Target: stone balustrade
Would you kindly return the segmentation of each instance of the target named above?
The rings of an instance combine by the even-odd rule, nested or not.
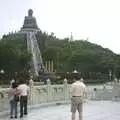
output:
[[[70,92],[70,86],[72,85],[67,84],[67,80],[64,80],[64,84],[58,85],[51,85],[50,80],[48,80],[47,83],[47,85],[42,85],[36,86],[30,85],[29,98],[29,105],[35,105],[43,103],[57,102],[62,101],[66,102],[71,99]],[[88,99],[95,100],[111,100],[113,96],[114,93],[112,92],[115,91],[111,88],[112,89],[107,89],[106,87],[106,89],[102,87],[96,87],[96,91],[94,88],[96,86],[89,86],[87,87],[88,95]],[[7,87],[7,89],[3,88],[0,88],[0,112],[7,110],[9,108],[8,91],[7,93],[8,89]]]

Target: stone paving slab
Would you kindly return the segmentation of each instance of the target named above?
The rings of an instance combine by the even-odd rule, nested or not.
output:
[[[65,105],[66,104],[70,104],[70,100],[66,100],[68,101],[61,101],[49,102],[40,104],[32,105],[28,105],[28,110],[32,110],[42,108],[51,107],[52,105],[52,107],[60,104]],[[6,111],[2,112],[0,112],[0,117],[8,116],[9,114],[9,109],[11,108],[7,109]],[[20,104],[18,102],[18,113],[19,111],[20,107],[19,109]],[[9,105],[8,103],[7,105]]]
[[[120,120],[120,102],[108,101],[90,101],[84,105],[84,119],[82,120]],[[44,107],[46,108],[33,109],[29,109],[29,114],[23,118],[22,119],[18,118],[18,120],[71,120],[70,105],[56,105],[58,106]],[[11,120],[7,117],[9,116],[7,116],[3,118],[0,118],[0,120]],[[75,115],[78,117],[78,114]],[[78,118],[75,119],[78,120]],[[15,120],[14,118],[13,120]]]

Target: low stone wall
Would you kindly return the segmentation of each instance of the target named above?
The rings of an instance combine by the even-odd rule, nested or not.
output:
[[[70,92],[70,86],[72,85],[70,85],[65,82],[64,84],[58,85],[51,85],[49,82],[47,85],[35,86],[30,86],[29,99],[29,105],[35,105],[43,103],[57,102],[62,101],[66,102],[71,99]],[[88,95],[88,99],[93,100],[112,100],[113,96],[114,98],[115,92],[116,91],[118,92],[118,87],[115,91],[115,89],[111,88],[111,89],[100,87],[96,87],[96,90],[94,90],[95,86],[89,86],[87,87]],[[2,112],[6,110],[8,110],[9,106],[8,93],[7,95],[8,88],[6,89],[0,88],[0,112]],[[118,96],[120,94],[117,94],[117,95]]]
[[[63,101],[65,102],[69,100],[70,98],[70,92],[69,94],[70,90],[69,92],[70,85],[66,84],[56,85],[46,84],[48,85],[34,86],[30,86],[29,96],[28,100],[29,98],[29,105],[34,105],[44,103],[48,103],[58,101]],[[8,93],[9,88],[5,89],[6,88],[0,88],[0,112],[7,110],[8,110],[9,106]]]
[[[0,112],[4,111],[2,110],[7,110],[9,105],[8,95],[7,90],[8,92],[8,88],[6,89],[0,88]]]

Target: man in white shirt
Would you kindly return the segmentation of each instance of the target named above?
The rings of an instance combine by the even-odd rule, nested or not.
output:
[[[71,102],[71,108],[72,116],[72,120],[75,120],[75,114],[77,109],[79,113],[79,120],[83,120],[83,103],[85,98],[87,98],[86,86],[85,85],[83,82],[83,81],[82,77],[80,80],[78,75],[77,77],[76,75],[75,79],[77,80],[71,85],[71,97],[72,95]]]
[[[24,110],[24,115],[25,115],[29,114],[27,112],[27,108],[28,94],[29,88],[23,79],[22,81],[21,79],[20,84],[18,87],[18,89],[20,93],[20,116],[22,119],[23,115],[23,108]]]

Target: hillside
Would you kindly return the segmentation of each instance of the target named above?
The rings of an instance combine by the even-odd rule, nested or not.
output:
[[[109,69],[110,70],[118,76],[119,76],[120,60],[120,55],[118,55],[114,53],[110,50],[99,45],[88,42],[89,41],[81,40],[69,41],[69,39],[68,38],[62,39],[57,38],[52,32],[50,35],[44,32],[40,31],[36,35],[38,42],[43,58],[44,63],[46,62],[44,61],[52,60],[54,63],[54,71],[61,72],[71,72],[75,69],[76,69],[81,72],[102,72],[108,74]],[[8,73],[11,69],[13,72],[23,70],[21,69],[28,67],[29,69],[29,61],[30,57],[26,51],[26,37],[24,36],[20,38],[20,36],[14,35],[5,35],[0,42],[0,46],[4,44],[5,49],[11,49],[11,53],[9,51],[9,53],[16,57],[12,57],[9,55],[7,58],[5,55],[7,51],[1,48],[0,51],[1,52],[0,57],[0,66],[1,68],[5,68]],[[13,66],[15,62],[16,66],[13,70]],[[7,63],[7,60],[8,62],[10,58],[12,62]]]
[[[109,70],[110,69],[114,70],[116,68],[114,67],[119,68],[119,62],[120,56],[114,53],[110,50],[107,48],[103,48],[102,46],[88,42],[89,41],[81,40],[70,41],[67,38],[62,40],[59,39],[54,36],[51,37],[53,38],[45,40],[45,48],[43,54],[44,59],[53,59],[56,67],[57,71],[63,72],[64,71],[73,71],[71,70],[76,69],[79,71],[94,71],[94,72],[98,71],[105,72]]]

